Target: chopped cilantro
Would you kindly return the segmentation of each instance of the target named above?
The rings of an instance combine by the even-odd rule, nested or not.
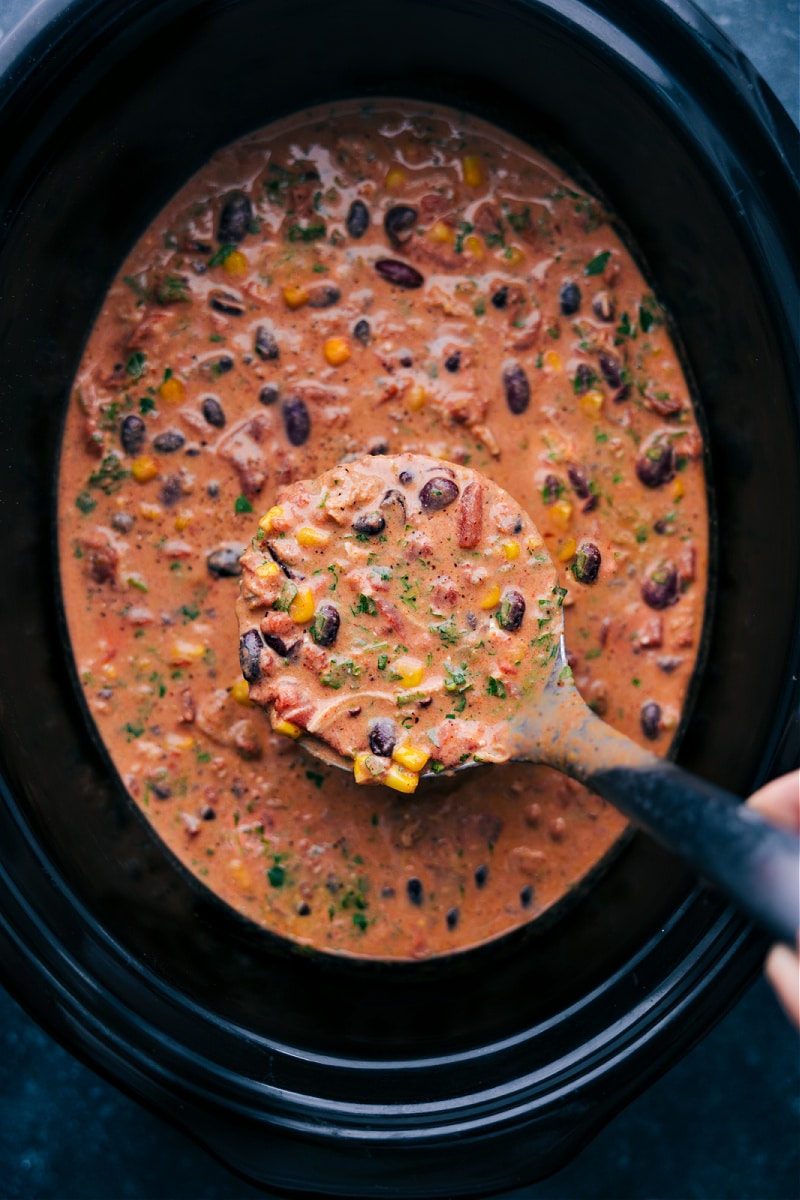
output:
[[[503,699],[507,699],[507,692],[504,682],[490,675],[487,681],[487,695],[494,696]]]
[[[130,355],[126,365],[126,373],[134,379],[140,378],[144,373],[147,361],[145,353],[140,351],[136,351]]]
[[[76,498],[75,502],[76,506],[82,513],[87,514],[92,512],[96,506],[96,502],[87,491],[82,491]]]
[[[603,274],[611,255],[611,251],[603,251],[591,259],[584,269],[584,276],[597,276]]]
[[[378,609],[375,600],[371,597],[360,592],[357,601],[355,605],[351,605],[351,612],[355,615],[364,614],[374,616],[378,616]]]
[[[234,505],[234,511],[238,514],[253,513],[253,506],[246,496],[244,494],[240,494],[235,500]]]

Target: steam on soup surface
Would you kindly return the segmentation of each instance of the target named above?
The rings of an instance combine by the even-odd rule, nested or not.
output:
[[[65,429],[60,478],[59,530],[63,592],[74,653],[91,712],[127,790],[180,861],[237,910],[280,935],[332,952],[418,958],[464,949],[532,920],[580,880],[618,838],[625,820],[601,800],[547,768],[508,764],[468,773],[449,794],[365,788],[309,759],[250,702],[238,655],[239,556],[284,485],[369,454],[413,452],[476,468],[506,489],[533,518],[557,564],[574,675],[583,695],[613,726],[665,753],[681,712],[698,649],[707,573],[707,513],[701,437],[663,311],[599,202],[538,152],[482,121],[441,108],[389,101],[313,110],[266,128],[222,150],[177,194],[135,246],[111,287],[78,370]],[[423,549],[409,546],[415,581],[390,621],[366,617],[377,661],[403,656],[403,607],[448,629],[448,581],[426,571]],[[359,675],[338,664],[330,684],[358,708]],[[352,548],[364,561],[363,608],[372,610],[368,534]],[[343,603],[335,571],[316,600]],[[469,718],[469,688],[453,693],[453,714]],[[397,713],[398,726],[411,733],[419,715],[412,704]]]

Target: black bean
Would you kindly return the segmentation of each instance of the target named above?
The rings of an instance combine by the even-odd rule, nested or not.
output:
[[[411,237],[418,215],[418,210],[409,205],[399,204],[391,207],[387,212],[384,218],[384,229],[389,239],[395,247],[399,247]]]
[[[615,305],[613,300],[606,291],[601,291],[596,294],[592,303],[592,308],[595,315],[601,320],[605,322],[610,322],[614,320],[615,314]]]
[[[253,222],[253,211],[251,202],[247,195],[240,191],[230,192],[226,198],[221,211],[217,229],[217,239],[221,244],[238,243],[247,235]]]
[[[671,606],[679,601],[679,581],[677,571],[669,564],[656,569],[642,585],[641,590],[642,598],[648,606],[656,610],[661,610]]]
[[[338,303],[341,298],[341,293],[340,289],[330,284],[321,284],[310,289],[308,293],[308,304],[310,308],[321,309],[330,307]]]
[[[370,723],[368,737],[370,748],[374,754],[387,758],[391,756],[397,743],[397,728],[394,722],[388,718],[377,718]]]
[[[168,430],[156,436],[153,440],[153,449],[158,453],[172,453],[177,451],[184,445],[185,439],[184,435],[178,430]]]
[[[398,489],[389,489],[384,496],[381,502],[381,508],[390,510],[390,515],[394,515],[399,514],[404,523],[406,519],[406,501],[404,496]],[[409,474],[406,472],[401,472],[400,479],[405,474]]]
[[[491,303],[496,309],[501,310],[505,308],[507,304],[509,290],[507,285],[503,285],[494,292],[491,297]]]
[[[202,412],[205,419],[210,425],[216,428],[223,428],[226,423],[225,413],[219,400],[213,396],[208,396],[203,399],[202,406]]]
[[[208,571],[215,577],[236,577],[242,574],[240,559],[242,551],[240,547],[233,547],[227,546],[219,548],[208,555],[206,561]]]
[[[227,355],[223,355],[209,363],[212,373],[219,376],[230,372],[235,366],[233,358]]]
[[[404,470],[399,473],[398,478],[399,482],[407,486],[414,480],[414,475],[412,471],[408,470]]]
[[[164,800],[169,799],[172,795],[171,789],[168,785],[158,782],[154,782],[150,784],[150,789],[156,797],[157,799]]]
[[[203,821],[211,821],[216,819],[216,811],[209,805],[204,805],[199,811],[199,815]]]
[[[460,351],[455,351],[445,360],[444,365],[446,370],[451,373],[455,373],[460,369],[461,356]]]
[[[588,499],[591,495],[591,490],[589,482],[585,472],[583,468],[576,464],[570,464],[567,469],[568,477],[577,496],[581,499]]]
[[[565,316],[569,316],[575,314],[579,310],[581,302],[581,292],[579,286],[573,281],[569,281],[562,285],[559,298],[561,313]]]
[[[256,331],[254,344],[254,348],[259,357],[268,361],[277,359],[280,353],[278,344],[274,334],[266,325],[259,325]]]
[[[657,739],[661,731],[661,725],[662,711],[659,705],[653,701],[647,701],[642,706],[640,712],[640,721],[642,730],[644,734],[648,739],[653,740]]]
[[[356,324],[353,329],[353,335],[355,339],[365,346],[370,342],[371,332],[370,326],[367,320],[362,318]]]
[[[599,549],[593,542],[582,542],[577,551],[576,559],[572,567],[572,572],[576,580],[584,584],[593,584],[597,579],[601,563],[601,554]]]
[[[476,885],[480,890],[484,887],[488,879],[489,869],[487,865],[482,864],[474,871],[474,880]]]
[[[271,632],[263,633],[263,638],[266,645],[282,658],[288,658],[293,647],[288,646],[280,636]]]
[[[617,359],[610,355],[605,353],[600,353],[599,358],[599,363],[601,371],[605,379],[610,386],[616,389],[622,388],[623,383],[621,366]]]
[[[407,882],[407,892],[409,899],[413,904],[418,906],[422,905],[423,899],[423,887],[420,879],[416,877],[412,877]]]
[[[401,366],[405,368],[410,368],[413,364],[413,357],[409,354],[404,354],[399,361]]]
[[[296,911],[297,915],[303,917],[311,915],[311,907],[306,901],[302,901],[297,904]]]
[[[309,437],[311,426],[310,416],[305,402],[299,397],[290,397],[282,403],[282,415],[287,436],[291,444],[295,446],[303,445]]]
[[[239,658],[242,674],[248,683],[256,683],[261,677],[261,655],[263,643],[259,630],[254,628],[241,635],[239,643]]]
[[[207,486],[207,495],[212,499],[216,499],[219,497],[220,489],[219,481],[210,481]]]
[[[455,501],[459,494],[459,488],[453,481],[445,477],[437,476],[427,481],[420,491],[419,497],[422,507],[428,511],[440,511],[447,507]]]
[[[136,456],[143,447],[146,434],[146,425],[142,418],[135,414],[129,414],[122,422],[120,430],[120,439],[123,450],[129,455]]]
[[[216,289],[209,293],[208,299],[211,308],[225,315],[236,316],[242,316],[245,311],[245,303],[232,293],[220,289]]]
[[[391,259],[378,259],[373,266],[379,275],[393,285],[410,289],[421,287],[425,281],[421,273],[407,263]]]
[[[165,480],[160,490],[159,496],[162,503],[167,507],[172,507],[180,500],[183,495],[183,480],[179,474],[173,474]]]
[[[452,931],[457,927],[459,919],[459,909],[455,907],[447,911],[445,919],[447,928]]]
[[[268,552],[273,560],[280,568],[286,577],[291,580],[301,580],[305,578],[304,574],[300,571],[293,568],[280,557],[274,546],[267,542],[265,544]]]
[[[337,639],[340,625],[340,614],[334,605],[328,602],[323,602],[317,608],[309,630],[315,644],[326,648],[334,645]]]
[[[370,221],[369,211],[363,201],[359,199],[355,199],[351,204],[346,219],[346,227],[350,236],[357,239],[363,237],[369,227]]]
[[[377,439],[370,443],[368,449],[368,453],[373,456],[378,456],[388,454],[389,450],[388,442],[382,439]]]
[[[530,388],[527,376],[523,368],[519,364],[513,363],[503,369],[502,378],[506,401],[509,409],[513,415],[520,415],[527,410],[530,399]]]
[[[376,510],[359,515],[353,522],[353,529],[358,533],[372,536],[379,534],[384,530],[386,523],[384,516]]]
[[[508,589],[503,594],[499,608],[496,614],[497,623],[505,630],[512,633],[518,631],[521,626],[526,609],[525,601],[521,593],[515,589]]]
[[[531,906],[533,899],[533,889],[531,885],[525,885],[520,892],[520,903],[523,908],[528,908]]]
[[[671,443],[664,441],[655,441],[638,458],[636,462],[636,474],[640,481],[649,488],[656,488],[673,479],[675,475],[675,454]]]
[[[561,484],[558,478],[552,474],[548,474],[545,479],[542,488],[542,496],[543,502],[546,506],[550,506],[556,502],[561,490]]]
[[[387,899],[394,898],[396,893],[394,888],[390,886],[383,886],[381,889],[381,897]]]
[[[573,383],[573,389],[576,395],[584,394],[590,387],[594,380],[594,373],[587,363],[580,363],[577,368]]]
[[[259,391],[259,399],[262,404],[266,406],[270,406],[276,403],[278,399],[279,393],[277,386],[273,384],[267,384]]]
[[[114,529],[122,533],[128,533],[133,527],[135,518],[128,513],[120,512],[113,515],[111,519],[111,523]]]
[[[615,404],[622,403],[629,399],[632,389],[630,384],[626,383],[614,392],[612,399]]]

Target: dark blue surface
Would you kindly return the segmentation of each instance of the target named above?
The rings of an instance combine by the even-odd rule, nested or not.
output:
[[[505,1200],[605,1197],[663,1200],[794,1200],[800,1193],[800,1042],[784,1020],[764,983],[759,981],[717,1028],[666,1076],[616,1118],[570,1166],[548,1181],[503,1195]],[[4,993],[0,992],[0,1198],[140,1197],[152,1200],[232,1198],[263,1195],[217,1164],[186,1137],[117,1092],[55,1044]],[[702,6],[746,52],[797,121],[798,117],[798,6],[796,0],[705,0]],[[30,0],[0,0],[0,31],[7,30],[31,5]]]

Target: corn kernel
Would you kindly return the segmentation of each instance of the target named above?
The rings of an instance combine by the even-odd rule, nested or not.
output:
[[[159,465],[154,457],[147,455],[143,455],[134,459],[131,468],[131,473],[133,477],[138,483],[143,484],[158,476],[159,472]]]
[[[604,394],[598,389],[589,389],[580,399],[580,406],[585,415],[592,417],[598,417],[604,402]]]
[[[395,747],[392,757],[395,762],[418,774],[427,763],[430,757],[430,752],[423,747],[406,744]]]
[[[229,861],[228,865],[228,869],[235,882],[243,889],[249,890],[251,886],[251,877],[250,873],[242,861],[237,858]]]
[[[286,304],[290,309],[298,309],[307,303],[309,299],[309,294],[306,288],[298,286],[292,286],[290,285],[283,288],[283,297]]]
[[[280,571],[276,563],[268,559],[255,568],[255,574],[262,579],[272,578],[279,575]]]
[[[455,240],[455,230],[444,222],[438,219],[428,232],[428,236],[431,241],[442,244],[452,244]]]
[[[160,519],[162,515],[161,507],[157,504],[142,502],[139,506],[138,512],[141,517],[146,520],[156,521]]]
[[[295,740],[299,738],[303,732],[302,728],[290,721],[285,719],[280,719],[273,722],[272,729],[276,732],[289,737]]]
[[[340,337],[333,337],[326,339],[323,348],[324,357],[330,366],[338,366],[342,365],[349,360],[352,354],[352,350],[349,342],[346,338]]]
[[[181,735],[173,733],[168,733],[165,738],[165,744],[168,749],[176,751],[182,751],[190,749],[193,747],[195,739],[188,735]]]
[[[403,187],[406,181],[406,173],[400,166],[394,166],[388,171],[383,185],[389,190],[397,190]]]
[[[503,543],[502,548],[505,557],[510,561],[516,560],[520,554],[520,548],[519,543],[513,540]]]
[[[569,527],[571,520],[573,510],[573,506],[571,502],[564,500],[558,500],[548,509],[548,513],[553,524],[558,528],[565,530]]]
[[[201,659],[206,652],[206,648],[203,644],[193,642],[183,639],[177,639],[172,645],[170,653],[170,661],[175,664],[182,664],[187,665],[193,661]]]
[[[112,662],[106,662],[101,667],[101,673],[107,680],[115,680],[118,676],[118,669]]]
[[[270,508],[259,521],[259,528],[266,533],[272,532],[274,520],[282,516],[284,511],[281,505],[275,505]]]
[[[526,543],[528,552],[533,554],[541,550],[544,545],[544,540],[538,532],[529,536]]]
[[[305,588],[299,590],[292,601],[289,608],[289,617],[297,624],[304,624],[308,622],[314,617],[315,605],[314,595],[310,588]]]
[[[683,498],[685,491],[685,487],[682,478],[676,478],[673,484],[672,491],[672,497],[674,501],[678,501]]]
[[[568,562],[576,555],[576,542],[574,538],[569,538],[558,553],[557,557],[560,562]]]
[[[393,762],[381,780],[386,786],[403,793],[411,793],[415,791],[419,782],[419,777],[418,773],[408,770],[400,764]]]
[[[356,756],[354,760],[354,776],[355,782],[360,784],[374,782],[382,778],[384,774],[384,761],[368,751]]]
[[[476,155],[466,155],[462,160],[464,182],[469,187],[475,188],[480,187],[483,182],[483,172],[480,158]]]
[[[425,669],[422,661],[409,655],[402,655],[391,664],[391,673],[399,677],[399,681],[407,688],[417,687],[422,681]]]
[[[517,266],[523,262],[525,255],[521,248],[517,246],[511,246],[506,249],[501,257],[511,266]]]
[[[227,255],[222,264],[225,271],[232,275],[241,275],[246,273],[248,269],[248,261],[244,254],[239,250],[234,250]]]
[[[330,539],[329,533],[309,526],[299,528],[296,534],[296,540],[300,546],[308,548],[321,548],[326,546]]]
[[[487,611],[499,605],[501,592],[499,585],[495,583],[489,588],[480,601],[480,607]]]
[[[410,388],[406,394],[406,401],[409,408],[413,411],[420,411],[425,405],[427,397],[426,390],[422,384],[414,383]]]
[[[183,532],[192,520],[192,513],[181,513],[176,516],[174,524],[176,531]]]
[[[252,707],[252,702],[249,698],[249,683],[243,678],[236,681],[231,688],[231,695],[234,701],[238,704],[247,707]]]
[[[485,258],[485,248],[484,244],[480,238],[474,235],[469,235],[464,239],[463,246],[466,253],[474,259],[479,260]]]
[[[168,403],[179,403],[185,398],[185,387],[182,381],[173,375],[171,375],[162,382],[158,389],[158,393],[162,400]]]
[[[543,364],[550,370],[557,371],[561,370],[561,359],[559,355],[556,351],[550,350],[545,353],[543,357]]]

